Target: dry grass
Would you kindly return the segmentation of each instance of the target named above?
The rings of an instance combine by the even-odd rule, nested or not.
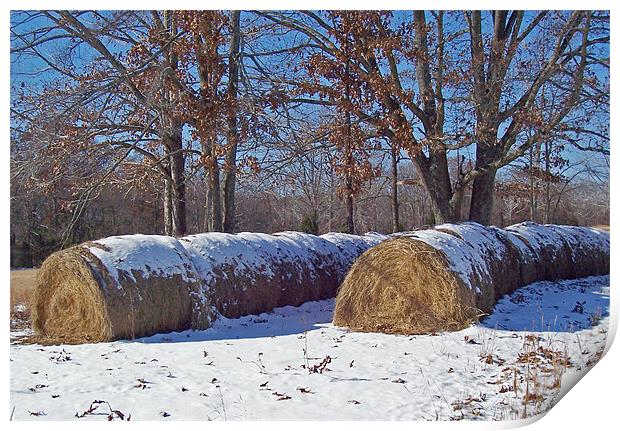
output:
[[[38,269],[27,269],[25,270],[16,270],[10,271],[10,307],[11,329],[22,329],[29,325],[30,317],[31,302],[35,286]]]
[[[10,271],[10,300],[11,306],[18,304],[28,305],[33,292],[34,291],[38,269],[25,269],[21,270],[14,270]]]
[[[85,257],[85,252],[81,248],[75,247],[52,254],[42,265],[37,280],[37,287],[33,296],[32,319],[32,325],[37,335],[47,338],[57,338],[63,342],[88,340],[99,341],[106,341],[112,338],[111,326],[102,294],[92,269]]]
[[[544,413],[555,405],[560,389],[562,379],[567,369],[574,366],[569,359],[565,346],[557,345],[550,339],[545,341],[537,335],[524,335],[522,348],[514,358],[510,358],[507,364],[498,364],[498,379],[487,383],[497,385],[498,393],[503,394],[503,398],[497,403],[493,420],[510,420],[523,419]],[[467,416],[462,416],[457,419],[471,419]]]

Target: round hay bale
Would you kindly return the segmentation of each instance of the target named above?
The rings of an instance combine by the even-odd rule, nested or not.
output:
[[[537,258],[538,254],[537,251],[523,235],[518,232],[505,229],[501,229],[501,233],[513,251],[514,249],[518,256],[518,261],[519,263],[517,267],[519,272],[518,280],[518,287],[525,285],[527,285],[539,280],[539,273]],[[510,292],[513,290],[505,290],[505,294]]]
[[[521,285],[529,284],[536,281],[578,278],[593,275],[597,275],[609,273],[609,233],[594,228],[559,225],[542,225],[531,222],[525,222],[506,227],[505,232],[517,235],[521,240],[527,244],[530,251],[522,254],[523,265],[532,276],[522,278]]]
[[[549,228],[561,235],[565,243],[564,249],[568,255],[570,277],[565,274],[561,274],[563,278],[579,278],[594,275],[605,274],[609,273],[610,262],[609,247],[610,249],[609,233],[595,228],[559,225],[545,225]]]
[[[275,308],[288,305],[297,306],[304,302],[334,297],[340,282],[351,265],[342,265],[343,258],[337,246],[333,243],[318,236],[296,232],[282,232],[272,235],[257,233],[222,234],[209,233],[188,236],[181,239],[192,258],[198,275],[209,293],[209,298],[219,313],[228,318],[271,311]]]
[[[334,324],[361,331],[413,334],[462,329],[479,317],[491,311],[498,298],[534,281],[581,277],[609,273],[609,234],[595,229],[570,226],[540,225],[528,222],[512,226],[504,230],[472,223],[444,224],[429,230],[414,231],[399,235],[372,248],[363,254],[352,267],[338,293],[334,316]]]
[[[536,275],[533,281],[549,280],[553,280],[561,278],[570,278],[570,274],[565,274],[569,269],[570,249],[566,243],[564,236],[559,232],[548,227],[531,222],[526,222],[508,227],[507,230],[519,233],[533,249],[534,253],[529,256],[527,265],[533,266]]]
[[[39,272],[33,300],[32,320],[33,328],[40,338],[62,342],[94,342],[136,338],[157,333],[183,330],[190,327],[198,329],[209,327],[214,313],[208,306],[200,308],[198,304],[205,304],[202,285],[195,277],[195,270],[191,258],[180,243],[175,238],[152,235],[132,235],[113,237],[87,243],[54,253],[43,264]]]
[[[414,334],[445,330],[457,330],[479,314],[474,293],[460,276],[449,268],[447,257],[443,252],[423,241],[409,236],[400,236],[383,242],[367,251],[355,262],[340,288],[336,301],[334,313],[334,324],[348,327],[357,331]]]

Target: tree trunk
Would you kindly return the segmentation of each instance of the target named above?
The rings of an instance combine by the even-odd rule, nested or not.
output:
[[[550,189],[551,183],[551,173],[550,150],[550,144],[547,140],[545,143],[545,198],[545,223],[549,224],[551,219],[550,215],[551,207],[551,193]]]
[[[215,145],[211,145],[212,160],[208,170],[208,191],[210,198],[209,227],[209,231],[214,232],[222,232],[223,228],[222,219],[221,194],[220,183],[220,174]]]
[[[451,201],[453,197],[452,188],[450,181],[447,163],[447,156],[445,150],[439,147],[430,150],[428,158],[422,154],[413,155],[412,158],[416,165],[423,181],[425,187],[429,194],[431,207],[433,214],[435,224],[457,221]]]
[[[469,220],[477,222],[485,225],[489,225],[492,223],[492,219],[494,200],[495,171],[493,170],[481,175],[474,180],[472,188],[472,198],[470,208]]]
[[[205,232],[211,232],[211,222],[212,200],[212,191],[209,182],[209,171],[207,168],[206,173],[205,181],[206,191],[205,196],[204,215],[203,228]]]
[[[469,220],[474,221],[489,226],[492,222],[494,199],[494,192],[496,169],[489,169],[473,180],[472,189],[472,196],[470,205]],[[497,146],[493,145],[497,137],[491,133],[483,142],[478,142],[476,150],[476,169],[486,166],[497,158]]]
[[[328,222],[328,232],[332,232],[333,230],[334,209],[335,193],[335,189],[334,174],[332,171],[330,174],[329,201]]]
[[[453,194],[451,199],[449,203],[449,211],[450,217],[452,221],[457,222],[463,220],[462,211],[463,202],[465,187],[461,186],[457,184],[454,188]]]
[[[168,154],[170,177],[168,185],[168,206],[169,216],[171,220],[171,227],[170,231],[173,236],[184,236],[187,232],[186,197],[185,198],[186,189],[184,173],[185,171],[185,157],[182,151],[182,139],[180,127],[175,127],[173,132],[167,134],[162,138],[164,147]]]
[[[352,172],[351,171],[353,165],[353,161],[351,145],[351,126],[350,115],[347,111],[346,118],[347,116],[347,144],[345,149],[347,156],[346,162],[347,166],[345,177],[345,198],[346,210],[347,228],[346,232],[352,234],[355,232],[354,219],[353,184]]]
[[[164,227],[165,235],[174,236],[172,218],[172,191],[171,182],[168,178],[164,180],[164,205],[163,209],[164,223]]]
[[[223,181],[223,206],[224,210],[223,217],[223,226],[224,232],[234,233],[235,225],[235,194],[236,172],[236,160],[238,141],[237,118],[237,109],[236,104],[238,88],[239,69],[240,35],[240,11],[231,11],[231,21],[232,35],[230,44],[229,59],[229,75],[228,90],[230,109],[228,116],[228,120],[227,151],[225,161],[225,169]]]
[[[169,178],[166,187],[165,210],[165,224],[168,235],[180,237],[187,233],[186,195],[185,174],[185,156],[183,152],[182,125],[175,119],[173,114],[167,113],[161,119],[162,134],[161,138],[164,150],[167,154]],[[176,27],[172,11],[164,11],[163,15],[166,31],[171,36],[176,35]],[[178,66],[178,60],[174,50],[166,48],[164,52],[169,66],[175,71]],[[174,98],[173,94],[167,94],[165,98],[168,103],[174,104]]]
[[[355,233],[354,220],[354,207],[353,198],[352,194],[348,193],[346,197],[347,220],[347,233],[353,234]]]
[[[429,191],[431,207],[433,214],[433,224],[441,224],[456,221],[451,213],[449,204],[450,202],[449,194],[445,192],[444,184],[437,181],[433,181],[436,185],[433,189]]]
[[[172,181],[173,199],[172,212],[173,230],[175,236],[180,237],[186,235],[187,231],[187,225],[186,202],[185,198],[186,190],[184,175],[184,158],[173,157],[173,166],[171,171],[173,176]]]
[[[398,184],[398,150],[396,144],[392,142],[391,147],[391,165],[392,197],[392,232],[397,232],[400,230],[399,211]]]
[[[530,148],[529,182],[530,188],[530,220],[536,222],[538,218],[538,186],[535,173],[539,171],[540,166],[541,144],[539,142]]]
[[[211,232],[219,232],[223,231],[222,218],[221,199],[220,188],[219,167],[216,166],[211,172],[210,179],[210,188],[212,192],[212,199],[211,203],[212,207],[211,218]]]
[[[221,201],[220,184],[219,167],[215,165],[208,169],[207,182],[206,204],[207,204],[206,212],[207,220],[207,230],[211,232],[222,232],[223,230]]]
[[[346,160],[346,198],[345,196],[347,213],[347,233],[354,234],[355,229],[354,222],[353,186],[353,174],[354,164],[352,142],[352,131],[351,114],[348,108],[345,112],[346,128],[346,144],[345,148]],[[345,96],[347,101],[350,101],[350,94],[349,79],[345,83]],[[345,72],[348,79],[350,63],[349,59],[347,57],[345,68]]]
[[[347,158],[346,160],[347,168],[345,176],[345,192],[346,194],[345,199],[347,215],[347,233],[354,234],[355,229],[354,224],[354,214],[353,191],[353,177],[352,179],[353,160],[351,144],[351,120],[350,115],[347,111],[346,115],[347,125],[347,139],[346,150]]]

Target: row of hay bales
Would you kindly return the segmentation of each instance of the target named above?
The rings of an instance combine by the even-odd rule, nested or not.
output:
[[[218,315],[233,318],[243,315],[270,311],[276,307],[288,305],[296,306],[308,301],[334,297],[353,261],[362,253],[387,237],[377,234],[358,236],[339,233],[332,233],[321,236],[292,232],[284,232],[277,234],[245,233],[235,234],[213,233],[193,235],[178,239],[166,236],[148,235],[116,236],[82,244],[53,254],[43,264],[39,272],[33,300],[32,319],[33,328],[40,339],[65,342],[104,341],[133,338],[174,331],[208,328]]]
[[[437,225],[432,229],[399,234],[364,253],[352,267],[338,293],[334,316],[334,324],[360,331],[413,334],[462,329],[481,316],[490,312],[498,299],[522,286],[538,281],[576,278],[609,273],[610,257],[609,233],[592,228],[571,226],[543,225],[526,222],[502,229],[471,223]]]

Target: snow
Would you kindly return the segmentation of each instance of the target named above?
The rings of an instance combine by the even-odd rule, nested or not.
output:
[[[341,255],[341,261],[347,270],[360,255],[368,249],[389,238],[388,236],[374,232],[369,232],[362,236],[343,233],[330,232],[320,236],[322,238],[336,245]]]
[[[277,240],[270,235],[258,233],[242,233],[238,234],[216,233],[207,233],[188,236],[181,239],[191,257],[198,272],[198,276],[209,286],[217,276],[212,270],[216,267],[220,268],[228,265],[236,273],[249,273],[259,271],[267,275],[272,275],[269,259],[281,252]]]
[[[115,287],[120,289],[119,271],[135,281],[134,272],[142,273],[143,279],[152,276],[170,277],[174,274],[178,274],[186,281],[195,281],[192,261],[185,249],[179,241],[172,237],[157,235],[147,235],[137,234],[135,235],[113,236],[89,243],[88,250],[101,261],[117,284]]]
[[[480,293],[479,287],[472,284],[475,274],[485,275],[489,276],[489,270],[484,255],[476,251],[477,248],[485,248],[490,246],[480,247],[480,238],[476,238],[476,241],[470,244],[451,234],[440,231],[432,230],[422,230],[402,234],[422,241],[444,253],[450,266],[450,269],[456,273],[470,289]],[[459,232],[467,233],[467,230],[471,227],[464,225],[441,225],[442,227]]]
[[[134,420],[337,419],[361,420],[394,419],[474,419],[479,420],[514,419],[522,415],[526,376],[537,373],[529,385],[532,392],[539,383],[544,398],[527,403],[527,414],[534,414],[551,407],[559,390],[549,389],[554,379],[554,366],[545,354],[565,351],[571,361],[561,381],[581,376],[596,362],[605,345],[609,323],[609,276],[601,276],[569,281],[535,283],[501,299],[488,319],[463,331],[410,337],[395,335],[351,332],[331,325],[334,300],[304,303],[301,307],[281,307],[270,313],[230,320],[221,318],[208,330],[156,335],[138,340],[96,344],[51,346],[10,344],[10,402],[14,420],[106,420],[111,408]],[[95,400],[109,403],[94,403],[92,413],[79,418]],[[533,362],[522,362],[526,350]],[[323,362],[322,372],[311,373],[309,369],[318,369]],[[517,381],[517,395],[510,387]],[[12,333],[14,342],[20,333]]]

